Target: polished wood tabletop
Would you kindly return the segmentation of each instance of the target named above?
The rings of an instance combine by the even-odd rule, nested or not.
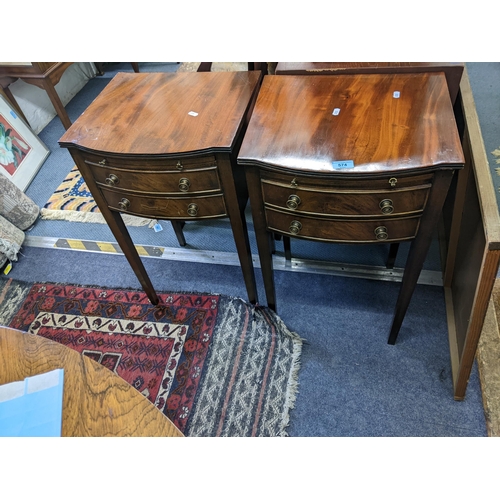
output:
[[[296,75],[265,77],[238,158],[240,164],[253,164],[272,165],[305,172],[328,172],[341,176],[411,171],[424,167],[455,165],[463,165],[464,160],[456,124],[445,79],[441,73],[423,73],[419,74],[371,74],[311,77]],[[354,168],[332,169],[332,162],[347,160],[354,162]]]
[[[242,125],[242,120],[261,76],[261,71],[245,72],[185,73],[118,73],[58,142],[63,147],[75,146],[81,149],[109,153],[136,155],[163,155],[196,152],[231,151]]]
[[[107,436],[182,437],[183,435],[166,416],[161,413],[156,407],[134,388],[110,370],[72,349],[45,338],[0,326],[0,384],[5,384],[60,368],[64,368],[63,412],[62,435],[68,437],[86,436],[103,437]]]

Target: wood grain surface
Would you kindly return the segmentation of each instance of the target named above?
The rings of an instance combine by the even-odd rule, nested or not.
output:
[[[451,101],[455,102],[458,92],[463,72],[465,66],[463,62],[281,62],[277,64],[275,75],[300,74],[315,75],[365,73],[408,73],[431,72],[444,72],[447,82],[450,95]]]
[[[6,328],[0,326],[0,385],[60,368],[64,368],[63,418],[62,436],[103,436],[182,437],[182,433],[150,402],[134,388],[114,373],[87,357],[67,347],[42,337]]]
[[[442,73],[423,73],[419,74],[373,74],[329,76],[265,76],[238,158],[240,164],[272,165],[309,172],[330,172],[340,177],[353,175],[410,171],[425,167],[462,166],[464,160],[445,77]],[[332,169],[332,161],[354,161],[354,168]],[[338,115],[333,114],[335,109],[339,110]],[[399,92],[397,99],[394,92]]]
[[[245,113],[261,75],[260,71],[246,72],[186,73],[118,73],[60,140],[59,144],[65,148],[72,145],[88,150],[121,154],[136,154],[161,155],[205,151],[230,151],[242,126]]]

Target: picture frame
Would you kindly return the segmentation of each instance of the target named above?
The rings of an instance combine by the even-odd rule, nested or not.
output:
[[[50,153],[50,151],[42,141],[38,137],[24,120],[20,117],[7,99],[0,94],[0,173],[8,178],[20,189],[24,192],[27,188]]]

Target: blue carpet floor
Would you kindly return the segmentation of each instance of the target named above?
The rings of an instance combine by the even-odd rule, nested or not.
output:
[[[299,377],[299,392],[288,430],[291,436],[486,436],[486,429],[478,373],[474,366],[464,402],[454,402],[443,291],[439,286],[418,285],[395,346],[388,346],[387,339],[399,287],[398,283],[297,272],[276,271],[278,313],[288,327],[305,339]],[[138,281],[123,256],[26,246],[8,278],[132,288],[139,288]],[[246,297],[240,269],[234,266],[145,258],[145,266],[157,291],[187,291],[210,292]],[[65,131],[56,117],[39,135],[51,151],[51,155],[26,192],[41,207],[73,166],[68,151],[58,148],[57,141]],[[384,246],[356,247],[303,245],[293,241],[294,256],[309,257],[313,254],[319,258],[384,265],[387,250]],[[106,225],[48,221],[38,221],[29,234],[34,236],[90,239],[96,241],[115,241]],[[222,220],[203,225],[194,223],[186,225],[186,237],[191,247],[235,252],[228,224]],[[109,81],[109,74],[91,80],[67,107],[71,119],[76,119],[92,99]],[[157,233],[147,228],[129,228],[135,243],[176,247],[176,239],[167,222],[164,231]],[[427,269],[439,269],[439,259],[434,256],[426,262]],[[257,268],[258,291],[262,302],[265,296],[260,272]],[[256,246],[251,233],[252,250],[256,252]],[[404,259],[404,247],[397,259]],[[130,66],[125,64],[122,70],[131,71]]]

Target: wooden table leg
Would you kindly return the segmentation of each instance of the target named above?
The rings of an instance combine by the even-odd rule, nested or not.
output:
[[[112,218],[112,223],[108,218],[107,220],[108,224],[125,256],[137,277],[142,287],[152,304],[155,305],[159,303],[159,299],[155,291],[139,255],[120,214],[116,212],[108,211]],[[102,215],[106,217],[104,211]]]
[[[179,243],[179,245],[183,247],[186,246],[186,242],[183,231],[183,226],[184,228],[185,223],[184,221],[170,220]]]
[[[393,269],[399,248],[400,243],[392,243],[390,245],[388,257],[386,263],[386,268],[389,269]]]
[[[131,267],[152,304],[155,305],[159,303],[159,299],[150,280],[143,263],[136,249],[120,213],[116,212],[110,210],[87,165],[80,155],[78,151],[70,151],[73,159],[79,168],[80,172],[101,212],[115,238]]]
[[[236,187],[241,183],[236,183],[233,174],[233,167],[229,155],[222,155],[217,157],[217,162],[221,176],[221,180],[226,206],[232,229],[234,239],[247,291],[249,302],[255,305],[258,301],[257,289],[250,245],[244,212],[244,208],[248,199],[248,194],[246,191],[246,186]],[[239,168],[235,164],[234,168]]]
[[[52,103],[65,129],[69,129],[72,124],[67,113],[65,108],[61,101],[59,96],[56,91],[54,86],[47,78],[43,82],[43,87]]]
[[[259,168],[247,166],[245,167],[253,218],[255,235],[257,242],[260,262],[268,307],[277,312],[272,256],[272,245],[271,241],[272,235],[267,229],[260,181]]]
[[[13,107],[15,112],[27,123],[29,124],[29,123],[20,107],[15,98],[15,97],[7,86],[5,88],[1,89],[0,93],[4,95]]]
[[[434,181],[426,208],[422,216],[420,223],[420,228],[416,236],[411,245],[404,272],[401,287],[396,306],[392,325],[388,341],[389,344],[394,345],[396,340],[426,257],[429,248],[432,240],[433,232],[437,225],[441,212],[451,181],[454,170],[444,170],[436,173]]]

